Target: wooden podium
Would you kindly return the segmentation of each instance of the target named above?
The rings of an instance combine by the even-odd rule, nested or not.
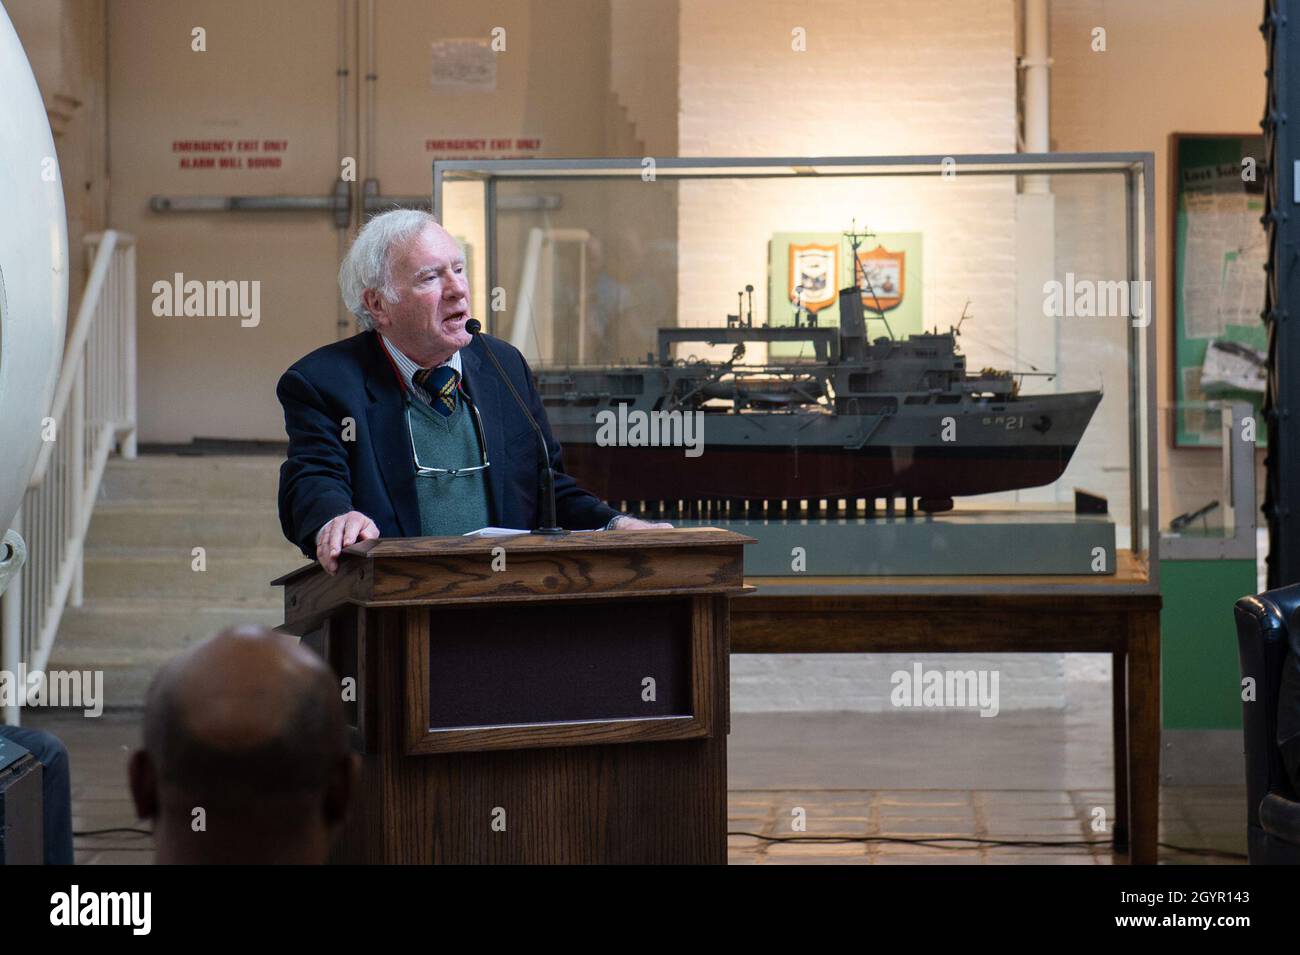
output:
[[[726,863],[726,737],[729,730],[729,598],[743,591],[743,535],[718,529],[694,528],[489,538],[407,538],[364,542],[347,550],[334,577],[313,563],[272,582],[285,588],[285,623],[278,629],[298,636],[330,662],[339,676],[355,747],[363,754],[362,781],[332,861],[343,863]]]

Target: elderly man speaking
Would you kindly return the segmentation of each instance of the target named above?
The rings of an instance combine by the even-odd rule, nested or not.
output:
[[[426,212],[398,209],[373,218],[361,230],[340,269],[339,282],[345,303],[365,330],[355,336],[317,349],[291,366],[278,382],[277,395],[284,409],[290,450],[280,472],[279,513],[285,536],[334,574],[341,550],[357,541],[381,537],[459,535],[486,526],[537,527],[542,456],[536,433],[511,392],[511,384],[543,432],[555,475],[556,520],[567,529],[664,527],[619,513],[583,489],[566,473],[527,362],[515,347],[486,335],[471,335],[469,292],[464,256],[455,240]]]

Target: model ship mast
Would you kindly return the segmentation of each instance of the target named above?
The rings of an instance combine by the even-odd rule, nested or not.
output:
[[[843,234],[850,242],[854,266],[853,291],[860,296],[862,287],[858,281],[860,273],[861,279],[870,295],[875,306],[873,310],[876,314],[885,324],[888,335],[891,340],[895,338],[871,283],[869,275],[858,254],[859,249],[865,239],[874,238],[876,234],[866,231],[860,233],[856,231],[856,220],[851,220],[850,230]],[[841,292],[841,305],[845,295]]]

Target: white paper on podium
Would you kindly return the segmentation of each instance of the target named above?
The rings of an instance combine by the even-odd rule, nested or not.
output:
[[[531,531],[526,530],[495,527],[485,527],[467,533],[462,536],[485,537],[500,537],[531,534]],[[569,533],[595,533],[602,529],[594,529],[574,530]]]

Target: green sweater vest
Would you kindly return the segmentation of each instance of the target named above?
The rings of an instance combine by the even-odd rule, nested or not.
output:
[[[460,535],[489,525],[486,470],[458,476],[417,474],[415,478],[420,515],[422,536],[449,536]],[[451,417],[443,417],[421,400],[413,399],[409,401],[412,435],[419,460],[425,467],[454,468],[476,466],[483,462],[473,416],[464,400],[459,400]]]

